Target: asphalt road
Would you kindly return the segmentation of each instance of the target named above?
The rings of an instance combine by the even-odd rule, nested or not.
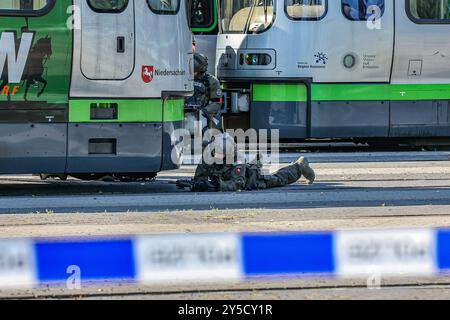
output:
[[[311,155],[318,179],[311,187],[301,182],[284,188],[255,192],[198,194],[177,190],[171,181],[192,176],[194,166],[188,165],[177,171],[161,173],[156,181],[143,183],[116,183],[48,180],[44,182],[33,176],[0,176],[0,237],[110,235],[165,233],[265,231],[292,231],[408,227],[450,227],[450,161],[448,153],[407,153],[359,154]],[[433,299],[450,298],[450,278],[443,277],[438,279],[384,279],[380,290],[368,290],[364,279],[303,279],[237,284],[193,284],[138,288],[125,285],[96,284],[75,292],[61,288],[42,288],[34,290],[0,290],[0,298],[27,297],[56,298],[122,298],[153,299],[202,298],[259,299],[263,298],[308,299],[324,298],[337,299],[422,298]],[[282,160],[291,161],[297,155],[283,155]]]

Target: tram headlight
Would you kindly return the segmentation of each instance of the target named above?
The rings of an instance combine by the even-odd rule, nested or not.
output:
[[[259,53],[250,53],[245,55],[243,54],[240,55],[240,64],[243,65],[245,64],[251,66],[263,65],[262,66],[270,65],[272,60],[271,56],[269,54]]]
[[[246,61],[247,65],[259,65],[259,55],[255,54],[247,54]]]

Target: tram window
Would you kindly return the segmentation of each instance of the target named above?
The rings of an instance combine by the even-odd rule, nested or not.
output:
[[[327,10],[327,0],[286,0],[285,5],[285,10],[289,18],[297,20],[319,20],[323,18],[326,14]]]
[[[376,18],[380,18],[384,14],[385,8],[385,0],[342,0],[342,10],[344,14],[349,20],[356,21],[366,21],[373,17]]]
[[[196,28],[207,28],[211,26],[214,22],[213,15],[214,0],[193,0],[191,4],[191,27]]]
[[[438,0],[434,1],[424,0],[407,0],[407,12],[409,16],[414,22],[421,23],[450,23],[450,0]]]
[[[264,31],[271,27],[275,16],[274,0],[222,0],[221,5],[222,31],[225,33],[259,33]]]
[[[150,8],[154,13],[161,14],[174,14],[178,13],[179,8],[180,4],[180,0],[147,0],[147,2]]]
[[[54,0],[2,0],[0,3],[0,15],[7,15],[30,16],[35,16],[47,13],[51,8],[54,4]]]
[[[97,12],[118,13],[122,12],[127,6],[129,1],[127,0],[88,0],[88,4],[93,10]]]

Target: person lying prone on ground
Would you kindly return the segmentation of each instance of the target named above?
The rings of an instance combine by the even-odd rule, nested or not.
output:
[[[237,160],[237,148],[232,137],[227,134],[216,135],[214,141],[214,145],[210,150],[212,151],[210,165],[204,158],[201,164],[198,165],[193,179],[189,184],[191,190],[197,192],[231,192],[245,190],[257,190],[281,187],[294,183],[304,177],[310,185],[315,181],[315,172],[310,166],[306,158],[301,157],[288,166],[282,168],[272,175],[264,175],[261,170],[263,165],[258,161],[247,163]],[[180,187],[186,186],[181,180],[176,184]]]

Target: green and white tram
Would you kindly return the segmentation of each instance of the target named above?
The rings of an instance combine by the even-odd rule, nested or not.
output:
[[[0,3],[0,173],[36,173],[47,172],[71,175],[82,178],[105,174],[121,174],[129,176],[153,177],[158,171],[177,168],[180,152],[174,130],[183,126],[184,97],[193,93],[192,54],[192,34],[189,28],[185,0],[57,0],[7,0]]]
[[[220,31],[217,42],[217,74],[230,92],[228,99],[228,116],[240,120],[238,125],[259,129],[279,129],[281,139],[336,138],[397,138],[450,137],[450,45],[447,37],[450,31],[450,1],[446,0],[221,0],[220,19]]]

